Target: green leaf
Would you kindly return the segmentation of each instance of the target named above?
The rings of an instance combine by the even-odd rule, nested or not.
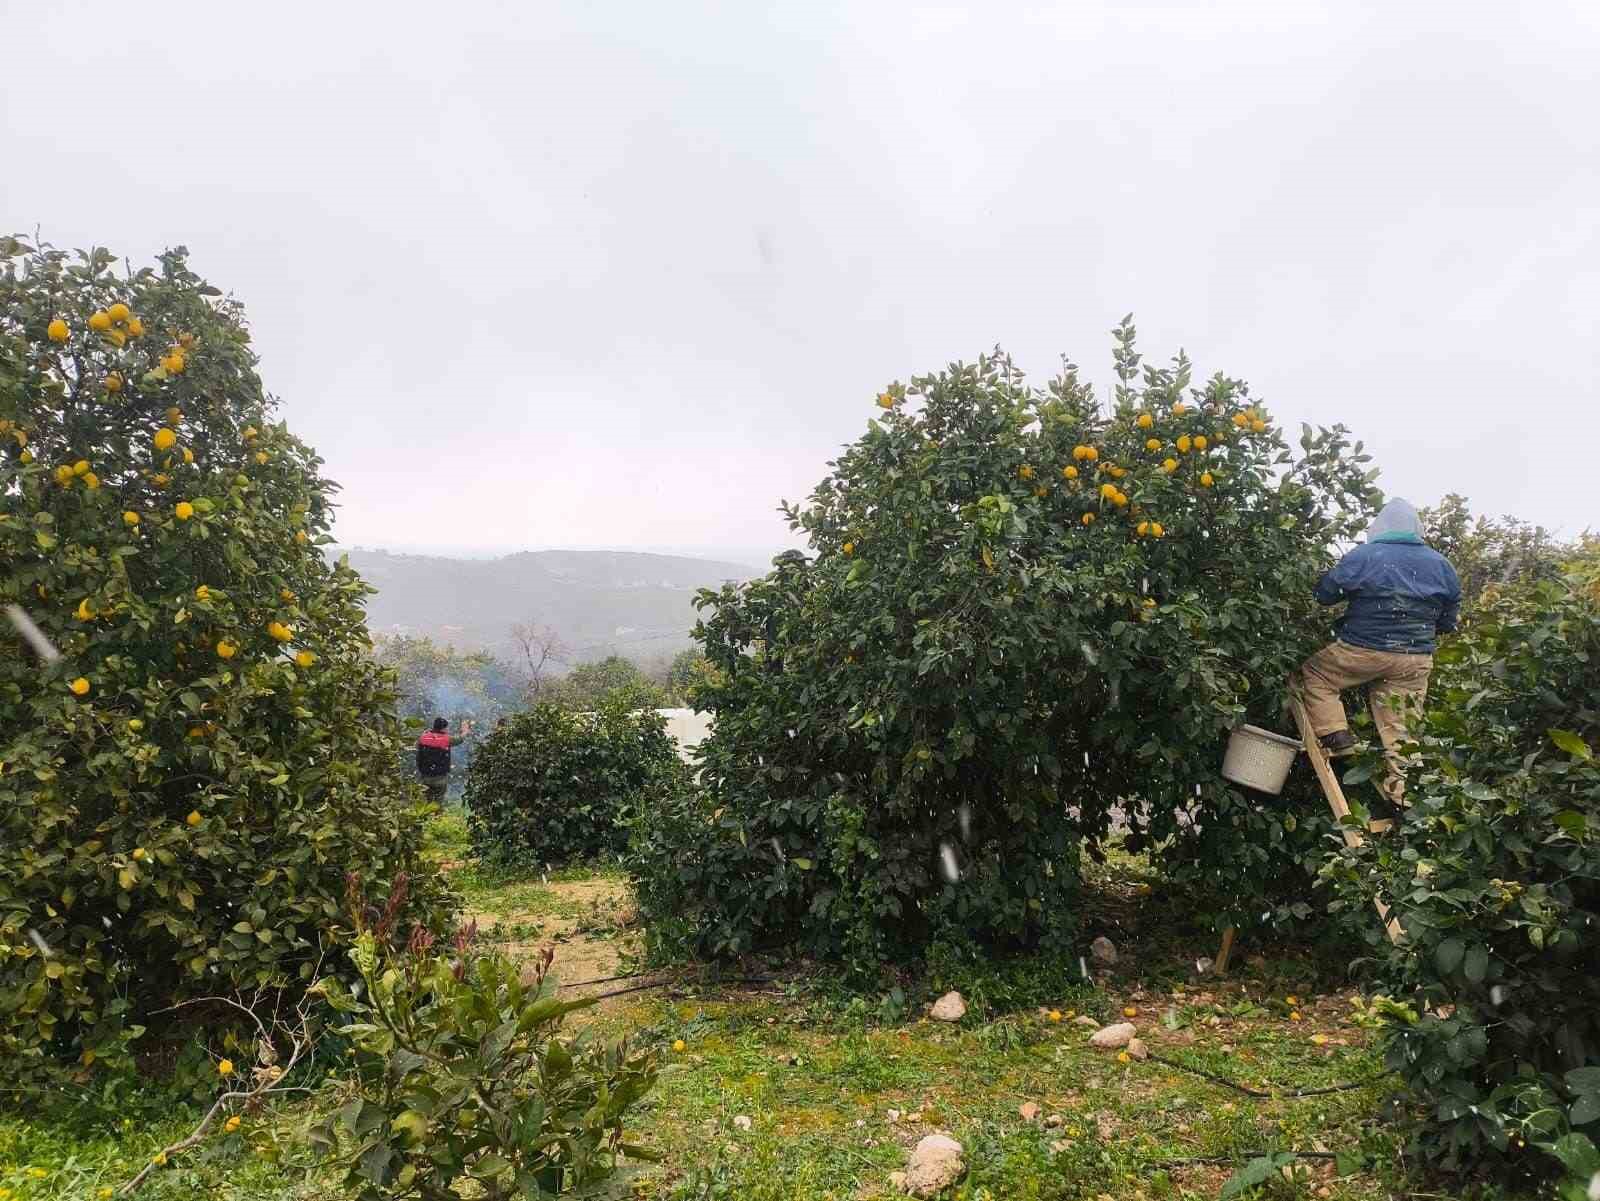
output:
[[[1474,984],[1481,984],[1486,976],[1489,959],[1487,950],[1482,944],[1474,944],[1466,951],[1463,968],[1464,974],[1467,980]]]
[[[1466,949],[1463,939],[1452,937],[1442,941],[1435,949],[1435,964],[1442,975],[1449,976],[1454,974],[1461,965]]]
[[[1593,757],[1593,751],[1580,736],[1571,731],[1560,729],[1551,729],[1547,732],[1551,740],[1558,748],[1583,761],[1590,761]]]
[[[1296,1155],[1290,1152],[1279,1152],[1253,1159],[1240,1169],[1223,1184],[1218,1194],[1219,1201],[1225,1201],[1250,1189],[1263,1185],[1287,1166],[1296,1161]]]

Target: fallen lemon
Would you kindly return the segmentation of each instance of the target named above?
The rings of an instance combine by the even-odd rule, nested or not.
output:
[[[218,1062],[217,1069],[219,1076],[226,1076],[232,1074],[234,1070],[234,1065],[231,1060],[225,1058]]]
[[[1118,1054],[1117,1058],[1119,1063],[1126,1064],[1131,1063],[1131,1057],[1128,1052],[1123,1051]]]
[[[236,1115],[230,1117],[223,1126],[226,1133],[235,1133],[239,1128],[242,1120]]]
[[[1048,1014],[1048,1020],[1053,1023],[1058,1023],[1063,1020],[1063,1016],[1060,1010],[1051,1009]]]
[[[1289,1019],[1292,1022],[1299,1022],[1302,1020],[1302,1016],[1298,1010],[1290,1012]]]
[[[673,1052],[683,1052],[686,1048],[686,1043],[681,1038],[674,1041],[672,1045]]]
[[[1135,1006],[1126,1006],[1123,1010],[1123,1015],[1129,1018],[1136,1017],[1139,1011]]]

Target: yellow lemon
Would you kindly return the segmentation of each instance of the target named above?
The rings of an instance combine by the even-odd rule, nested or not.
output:
[[[107,1201],[114,1196],[114,1190],[112,1186],[102,1186],[97,1190],[96,1197],[102,1201]]]
[[[1161,466],[1163,471],[1169,474],[1176,471],[1178,464],[1176,459],[1169,457],[1162,462]]]
[[[74,477],[74,473],[71,465],[67,464],[62,464],[54,470],[53,475],[57,482],[65,486],[70,486]]]
[[[1315,1045],[1321,1046],[1325,1044],[1329,1041],[1327,1035],[1318,1033],[1311,1036],[1310,1041]]]
[[[1265,422],[1259,419],[1254,419],[1250,424],[1251,432],[1259,433],[1264,432],[1267,427]]]
[[[285,588],[280,590],[280,599],[286,603],[293,603],[296,599],[296,594],[289,589]]]
[[[253,426],[248,426],[242,433],[242,437],[246,440],[252,440],[258,436],[258,430]]]
[[[230,659],[237,654],[237,646],[233,643],[227,640],[223,640],[218,642],[215,649],[218,656],[223,659]]]
[[[1155,608],[1157,604],[1156,599],[1146,597],[1143,602],[1143,606],[1147,609]]]
[[[1118,493],[1114,484],[1107,483],[1101,485],[1099,491],[1101,496],[1106,499],[1111,499]]]
[[[202,815],[196,810],[192,810],[186,817],[186,824],[192,827],[197,827],[202,823],[203,819]]]
[[[1141,413],[1138,417],[1136,421],[1138,428],[1145,429],[1150,429],[1153,425],[1153,418],[1151,414],[1147,413]]]
[[[101,311],[97,311],[90,316],[88,322],[89,328],[98,332],[103,332],[112,328],[112,320],[108,313]]]
[[[1182,435],[1176,441],[1176,446],[1180,453],[1188,453],[1191,448],[1192,442],[1191,438],[1187,435]]]
[[[1126,1064],[1131,1063],[1131,1057],[1128,1052],[1123,1051],[1118,1054],[1117,1058],[1119,1063]]]
[[[846,555],[852,555],[854,550],[854,543],[851,541],[846,541],[841,548],[843,553]]]
[[[1095,447],[1088,446],[1084,448],[1086,453],[1084,457],[1086,461],[1093,462],[1099,458],[1099,453]]]
[[[142,719],[135,718],[128,721],[127,726],[130,732],[137,733],[141,732],[144,727],[144,723]]]
[[[297,653],[295,657],[295,661],[300,668],[309,668],[314,664],[316,657],[311,651],[303,650]]]
[[[1249,416],[1244,412],[1233,414],[1232,420],[1233,424],[1241,429],[1247,427],[1250,422]]]
[[[136,317],[130,317],[127,322],[127,335],[133,337],[140,337],[144,332],[144,328],[141,320]]]
[[[1074,446],[1072,456],[1075,461],[1082,461],[1087,458],[1087,454],[1088,448],[1081,444]]]
[[[1209,472],[1203,472],[1199,479],[1200,486],[1210,488],[1214,483],[1214,476]]]
[[[94,611],[89,605],[88,599],[84,598],[80,603],[75,613],[78,620],[83,621],[89,621],[93,619],[95,615]]]
[[[47,336],[51,341],[60,343],[68,340],[69,330],[65,321],[59,318],[55,318],[48,323],[47,330]]]
[[[168,428],[164,428],[157,431],[153,439],[153,445],[158,452],[166,451],[176,444],[177,436],[174,431]]]
[[[269,461],[270,455],[266,452],[257,452],[254,457],[255,461],[258,465],[264,465]]]
[[[295,540],[298,544],[305,545],[309,540],[307,535],[304,530],[296,531]]]
[[[125,524],[130,527],[138,526],[140,520],[140,516],[136,511],[129,510],[124,512],[122,516]]]
[[[1058,1023],[1062,1021],[1063,1017],[1061,1011],[1053,1009],[1048,1012],[1048,1020],[1053,1023]]]
[[[269,623],[266,628],[270,636],[277,641],[282,642],[292,641],[293,631],[282,623],[274,621]]]
[[[175,426],[183,419],[183,412],[176,406],[171,406],[166,411],[166,419],[169,425]]]
[[[192,518],[195,510],[193,505],[186,500],[177,504],[174,511],[177,518],[182,521],[186,521]]]
[[[113,345],[119,348],[124,346],[128,335],[123,330],[113,329],[107,332],[106,337]]]
[[[1024,481],[1033,479],[1034,471],[1032,467],[1027,465],[1023,465],[1018,470],[1018,477]]]
[[[128,306],[122,302],[115,302],[108,308],[107,315],[113,321],[119,323],[127,322],[131,314]]]
[[[170,481],[170,476],[165,473],[158,473],[151,477],[152,483],[159,488],[167,486]]]
[[[1153,438],[1147,439],[1145,444],[1148,451],[1155,452],[1159,451],[1162,447],[1162,443],[1159,439]]]
[[[1092,525],[1096,519],[1096,515],[1092,512],[1084,512],[1081,517],[1081,523],[1085,526]]]
[[[1129,503],[1129,498],[1119,490],[1112,498],[1113,503],[1119,508],[1127,507]]]
[[[1072,480],[1078,478],[1078,468],[1069,465],[1061,468],[1061,474],[1065,479]]]
[[[1302,1020],[1302,1016],[1299,1011],[1292,1011],[1289,1015],[1289,1020],[1292,1022],[1299,1022]]]
[[[233,1133],[237,1131],[241,1124],[241,1119],[236,1115],[228,1118],[224,1126],[225,1133]]]
[[[1146,521],[1140,521],[1136,527],[1136,535],[1141,537],[1148,536],[1150,529],[1150,522]]]
[[[1208,441],[1206,435],[1196,435],[1193,439],[1193,446],[1198,451],[1204,451],[1208,445]]]
[[[877,402],[880,407],[884,409],[892,409],[895,403],[893,396],[886,392],[881,394],[877,398]]]
[[[196,587],[194,594],[197,599],[203,601],[208,600],[210,595],[208,586],[202,584]]]
[[[1292,1007],[1297,1006],[1298,1004],[1298,998],[1294,995],[1290,995],[1285,998],[1286,1003]]]
[[[1123,1016],[1130,1018],[1136,1017],[1139,1011],[1135,1006],[1126,1006],[1123,1010]]]
[[[672,1045],[673,1052],[683,1052],[686,1048],[686,1043],[681,1039],[676,1039]]]
[[[1151,536],[1157,538],[1163,537],[1165,532],[1163,525],[1158,522],[1152,522],[1149,531]]]
[[[142,861],[146,856],[146,852],[143,847],[133,849],[132,858],[136,861]]]
[[[1174,416],[1181,417],[1188,411],[1188,407],[1182,402],[1177,402],[1172,407],[1172,412]]]
[[[234,1070],[234,1065],[231,1060],[224,1058],[217,1065],[217,1069],[219,1076],[227,1076],[232,1074]]]
[[[164,1166],[168,1161],[168,1157],[164,1151],[152,1157],[151,1163],[156,1166]]]
[[[160,359],[160,366],[170,375],[180,374],[185,370],[186,362],[184,354],[178,350],[171,350]]]
[[[188,448],[185,448],[182,453],[183,461],[187,464],[192,464],[194,461],[194,455],[192,450]]]
[[[99,477],[92,471],[87,473],[82,477],[82,481],[86,489],[91,490],[97,490],[100,485]]]

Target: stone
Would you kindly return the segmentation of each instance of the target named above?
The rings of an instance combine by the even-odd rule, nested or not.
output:
[[[961,1144],[946,1135],[934,1134],[921,1139],[912,1152],[905,1171],[904,1190],[913,1196],[929,1199],[960,1180],[966,1171]]]
[[[1090,950],[1091,956],[1099,963],[1105,965],[1114,965],[1118,959],[1118,953],[1115,944],[1108,938],[1104,936],[1099,936],[1091,942]]]
[[[906,1178],[906,1173],[902,1171],[897,1171],[890,1174],[888,1179],[891,1190],[895,1192],[905,1192]]]
[[[960,1021],[967,1014],[967,1005],[958,991],[950,991],[939,998],[930,1009],[929,1015],[933,1020],[952,1023]]]
[[[899,1109],[890,1108],[886,1112],[885,1116],[887,1121],[891,1123],[898,1123],[903,1115]]]
[[[1090,1046],[1103,1049],[1119,1049],[1127,1046],[1137,1033],[1137,1028],[1131,1022],[1122,1022],[1099,1029],[1089,1037]]]
[[[1131,1058],[1142,1061],[1148,1059],[1150,1054],[1148,1047],[1142,1039],[1135,1037],[1129,1040],[1126,1049]]]
[[[1040,1106],[1032,1101],[1022,1104],[1019,1108],[1019,1116],[1026,1122],[1032,1122],[1036,1120],[1040,1113]]]
[[[1101,1024],[1095,1019],[1087,1015],[1081,1015],[1073,1019],[1074,1024],[1085,1027],[1092,1030],[1098,1030]]]
[[[1214,960],[1209,957],[1200,957],[1195,962],[1195,974],[1198,976],[1205,976],[1211,973],[1214,966]]]
[[[1064,1116],[1058,1113],[1053,1113],[1044,1118],[1044,1127],[1052,1129],[1060,1128],[1065,1122]]]
[[[1067,1140],[1054,1140],[1048,1145],[1052,1153],[1059,1154],[1064,1152],[1070,1149],[1071,1143]]]
[[[733,1124],[735,1128],[741,1131],[749,1131],[752,1127],[752,1120],[749,1116],[743,1115],[736,1115],[733,1119]]]

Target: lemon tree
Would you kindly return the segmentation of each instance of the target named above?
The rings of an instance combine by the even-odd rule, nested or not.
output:
[[[107,251],[73,255],[0,239],[0,603],[25,612],[59,657],[38,653],[4,623],[0,675],[0,1059],[25,1074],[67,1061],[87,1072],[116,1055],[150,1011],[189,994],[308,985],[338,926],[347,872],[379,898],[407,871],[416,917],[437,923],[446,894],[418,856],[421,816],[400,770],[387,678],[371,661],[361,602],[368,589],[348,567],[325,559],[332,490],[315,453],[272,419],[240,306],[190,272],[181,249],[136,272],[117,272]]]
[[[1103,407],[1072,365],[1039,390],[999,354],[886,389],[876,397],[878,415],[803,504],[785,508],[814,553],[781,557],[768,577],[703,596],[698,636],[713,670],[695,695],[716,716],[697,790],[646,807],[636,828],[634,868],[644,900],[671,930],[717,954],[792,942],[867,964],[920,953],[939,938],[991,946],[1068,946],[1074,932],[1078,854],[1106,837],[1115,815],[1176,874],[1202,887],[1220,918],[1277,915],[1310,914],[1305,895],[1325,852],[1314,792],[1269,808],[1220,778],[1225,737],[1240,720],[1278,722],[1286,675],[1327,633],[1311,592],[1335,545],[1363,527],[1379,498],[1365,455],[1341,428],[1303,431],[1297,453],[1242,383],[1219,376],[1193,387],[1189,361],[1145,369],[1127,321],[1117,332],[1115,402]]]

